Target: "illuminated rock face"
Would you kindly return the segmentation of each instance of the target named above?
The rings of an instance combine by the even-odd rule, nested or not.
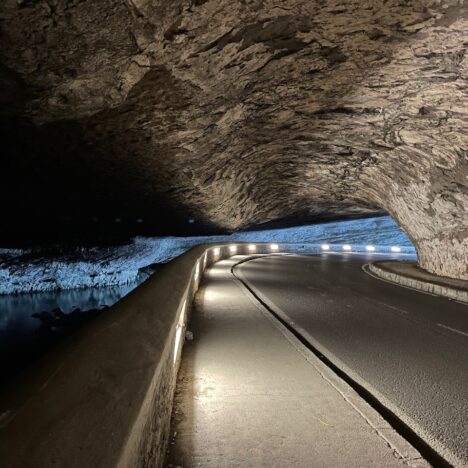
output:
[[[2,30],[1,42],[2,120],[6,121],[9,172],[3,170],[1,195],[11,199],[11,216],[41,204],[61,213],[68,206],[79,219],[89,212],[143,216],[180,230],[180,220],[193,215],[200,229],[234,230],[280,218],[312,219],[324,216],[387,211],[405,228],[418,249],[421,265],[431,273],[468,279],[468,53],[468,12],[462,1],[304,0],[203,1],[133,0],[119,1],[3,0],[0,10]],[[11,197],[20,186],[24,199]],[[25,168],[37,174],[24,179]],[[86,190],[78,183],[86,179]]]

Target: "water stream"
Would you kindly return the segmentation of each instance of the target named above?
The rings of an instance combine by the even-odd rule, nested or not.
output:
[[[143,275],[135,282],[119,286],[80,289],[0,296],[0,362],[2,362],[2,371],[0,375],[0,383],[14,375],[64,338],[72,333],[100,313],[107,313],[106,309],[114,304],[147,278]]]

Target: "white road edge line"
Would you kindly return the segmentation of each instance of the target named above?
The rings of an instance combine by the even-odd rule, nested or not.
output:
[[[443,324],[439,323],[438,322],[438,326],[451,331],[465,336],[468,337],[468,333],[458,330]]]
[[[409,312],[403,309],[401,309],[395,306],[390,305],[380,301],[374,299],[370,299],[371,301],[376,303],[384,307],[386,307],[401,313],[404,314],[409,314]]]

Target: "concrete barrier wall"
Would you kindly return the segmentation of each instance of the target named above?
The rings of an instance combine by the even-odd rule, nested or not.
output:
[[[320,245],[308,244],[231,244],[198,246],[160,268],[155,275],[66,341],[52,350],[0,393],[0,464],[6,468],[40,468],[44,467],[71,468],[109,468],[114,467],[131,468],[163,465],[167,445],[175,384],[189,307],[196,292],[204,269],[217,260],[237,254],[256,254],[277,252],[316,253],[322,250]],[[340,246],[330,246],[330,250],[342,251]],[[354,245],[352,251],[359,251]]]
[[[406,255],[416,255],[416,251],[414,247],[410,246],[373,245],[374,251],[369,251],[368,248],[372,246],[357,244],[310,244],[306,243],[300,244],[293,244],[283,243],[278,245],[281,252],[298,253],[306,253],[306,254],[331,252],[332,253],[354,253],[377,254]],[[344,245],[349,246],[350,250],[344,250]],[[265,244],[267,250],[269,250],[268,244]],[[324,247],[328,247],[325,251]]]
[[[468,303],[468,291],[420,280],[386,270],[378,265],[370,264],[367,266],[371,272],[378,277],[387,281],[394,283],[413,289],[451,299],[461,302]]]
[[[44,467],[71,468],[91,467],[95,468],[159,466],[163,463],[168,439],[174,389],[189,307],[196,292],[203,270],[215,261],[239,253],[266,253],[266,247],[258,246],[255,252],[249,250],[247,244],[237,244],[233,253],[228,246],[198,246],[160,268],[155,275],[85,327],[51,351],[0,392],[0,466],[7,468],[40,468]]]

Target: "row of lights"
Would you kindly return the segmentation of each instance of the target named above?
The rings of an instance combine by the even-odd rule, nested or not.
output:
[[[235,254],[237,251],[237,247],[236,245],[232,245],[228,247],[231,254]],[[249,244],[248,247],[249,252],[254,252],[257,250],[257,246],[254,244]],[[278,251],[279,249],[279,245],[277,244],[270,244],[270,250],[273,251]],[[213,252],[214,256],[218,256],[220,253],[220,249],[221,248],[217,247],[213,249]]]
[[[248,252],[256,252],[257,248],[256,244],[248,244]],[[328,244],[321,244],[321,251],[329,251],[332,247]],[[348,252],[352,251],[352,246],[348,244],[342,245],[342,250]],[[391,246],[390,248],[391,252],[396,253],[401,252],[401,248],[397,246]],[[279,244],[270,244],[270,251],[279,251]],[[234,245],[229,246],[229,250],[231,254],[235,254],[237,251],[237,247],[238,246]],[[368,245],[364,248],[369,252],[375,252],[376,250],[375,246],[371,245]],[[216,246],[213,250],[214,257],[220,255],[220,248]]]
[[[352,246],[348,244],[344,244],[343,246],[342,244],[342,250],[345,251],[350,251],[352,250]],[[397,253],[401,252],[401,248],[397,246],[391,246],[390,250],[395,253]],[[369,252],[375,252],[376,248],[372,245],[368,245],[364,248]],[[330,245],[326,244],[322,244],[320,248],[324,251],[329,251],[330,249]]]

